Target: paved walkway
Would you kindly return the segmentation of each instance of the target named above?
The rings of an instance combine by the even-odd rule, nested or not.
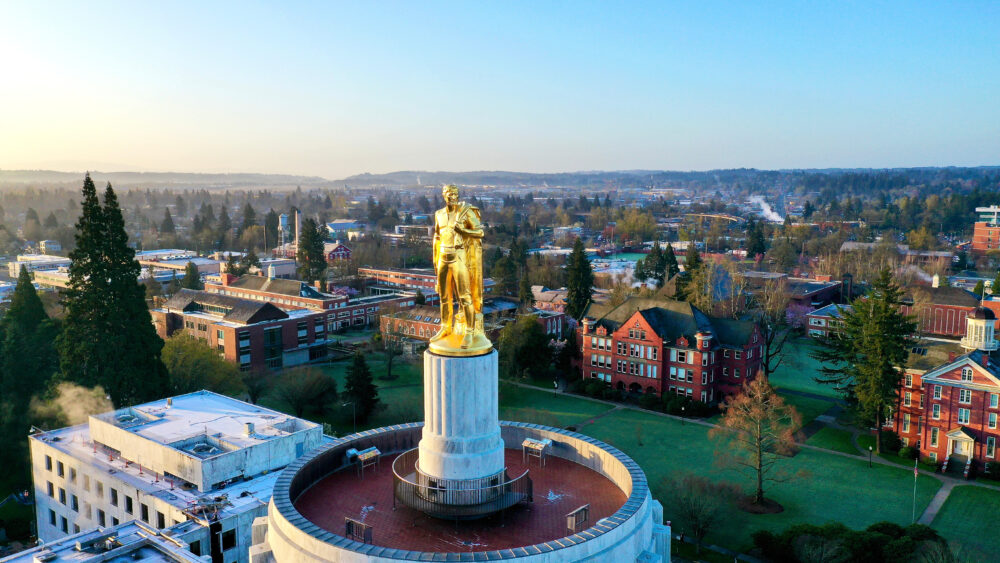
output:
[[[957,485],[957,480],[947,480],[937,492],[917,522],[921,524],[930,525],[945,502],[953,489]]]

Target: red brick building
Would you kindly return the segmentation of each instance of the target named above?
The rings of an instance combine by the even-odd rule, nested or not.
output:
[[[163,307],[151,311],[154,324],[161,338],[167,338],[180,329],[204,341],[228,360],[238,365],[242,371],[263,368],[277,368],[296,365],[324,358],[327,352],[325,313],[302,309],[285,311],[269,303],[193,290],[182,289],[168,300]]]
[[[349,247],[338,241],[331,243],[326,243],[324,250],[327,262],[332,263],[350,259],[352,251]]]
[[[380,316],[380,330],[384,337],[388,337],[392,333],[403,335],[414,340],[427,341],[440,329],[440,307],[419,306],[411,309]],[[495,342],[499,335],[499,331],[510,321],[516,317],[518,305],[515,301],[505,298],[485,299],[483,308],[487,335]],[[532,310],[529,314],[535,315],[546,334],[558,338],[562,336],[567,320],[566,314],[560,312],[537,310]]]
[[[1000,207],[996,206],[976,208],[980,220],[974,223],[974,230],[971,248],[974,254],[984,254],[990,251],[1000,250]]]
[[[989,309],[979,308],[967,317],[967,333],[961,344],[969,353],[957,354],[959,347],[951,344],[947,360],[932,367],[920,364],[920,357],[928,353],[923,344],[911,351],[911,365],[907,366],[897,408],[885,423],[898,433],[906,445],[918,448],[922,458],[942,465],[944,469],[967,475],[972,470],[997,461],[997,443],[1000,439],[998,420],[1000,416],[1000,358],[991,357],[998,345],[994,337],[995,315]],[[931,346],[948,346],[931,342]]]
[[[744,382],[756,376],[761,364],[763,341],[755,323],[710,317],[687,302],[632,297],[618,306],[591,305],[585,313],[578,332],[582,352],[581,377],[601,379],[618,389],[657,394],[674,393],[709,403],[721,400],[723,396],[738,393]]]
[[[326,313],[327,327],[331,331],[354,326],[366,326],[374,323],[381,310],[386,309],[396,310],[414,307],[415,293],[401,292],[353,299],[343,295],[325,293],[302,281],[271,278],[249,275],[238,278],[227,274],[221,274],[222,283],[217,284],[205,283],[205,291],[209,293],[270,303],[283,310],[305,309]],[[433,302],[433,297],[427,300]]]
[[[426,295],[435,294],[436,275],[432,268],[417,268],[405,269],[364,267],[358,269],[358,276],[371,282],[370,290],[377,293],[405,290],[415,291],[419,289]],[[495,284],[493,280],[486,277],[483,281],[483,293],[491,293]]]

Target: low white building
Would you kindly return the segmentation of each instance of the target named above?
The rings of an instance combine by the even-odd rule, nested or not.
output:
[[[108,528],[95,528],[20,552],[0,560],[0,563],[84,563],[138,561],[145,563],[200,563],[211,560],[209,556],[199,556],[192,553],[187,543],[171,536],[168,532],[159,532],[153,528],[136,521],[132,521]]]
[[[60,267],[68,267],[71,263],[70,258],[43,254],[26,254],[19,255],[13,260],[8,263],[9,275],[12,278],[16,278],[20,275],[21,269],[25,269],[29,271],[46,270],[54,270]]]
[[[88,423],[29,436],[39,539],[47,544],[85,529],[113,527],[135,519],[159,531],[169,528],[172,536],[190,545],[191,552],[227,563],[247,562],[251,522],[265,512],[279,470],[324,441],[321,425],[207,391],[201,391],[89,417]]]

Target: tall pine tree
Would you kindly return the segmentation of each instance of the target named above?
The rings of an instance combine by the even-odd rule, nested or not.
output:
[[[167,389],[167,374],[160,357],[163,342],[156,334],[145,301],[145,290],[138,280],[140,269],[132,248],[128,246],[124,222],[117,197],[109,183],[104,194],[103,208],[98,200],[95,187],[88,174],[84,182],[82,213],[77,225],[76,248],[71,254],[69,287],[64,300],[66,315],[59,342],[61,378],[87,386],[101,385],[117,407],[160,398]]]
[[[663,259],[665,271],[664,276],[664,280],[666,281],[671,279],[680,272],[680,270],[678,262],[672,246],[668,243],[664,252]]]
[[[378,396],[378,390],[374,383],[372,374],[363,355],[359,352],[354,355],[351,365],[347,369],[344,394],[342,398],[354,403],[355,412],[358,420],[362,422],[367,421],[368,417],[375,412],[380,405],[380,400]]]
[[[576,238],[573,248],[567,259],[566,267],[567,273],[567,284],[566,313],[575,319],[579,320],[585,311],[590,302],[592,297],[594,277],[592,267],[586,253],[583,242],[580,238]]]
[[[867,422],[876,426],[878,438],[875,451],[880,451],[882,422],[897,401],[903,372],[911,348],[917,324],[914,318],[900,313],[900,300],[902,293],[887,269],[882,270],[872,285],[870,293],[853,301],[850,309],[841,310],[842,324],[840,331],[821,341],[821,347],[814,352],[813,357],[826,365],[816,381],[834,386]]]
[[[298,278],[311,283],[326,280],[327,263],[324,248],[324,238],[316,221],[311,218],[305,218],[302,223],[300,239],[297,243]]]

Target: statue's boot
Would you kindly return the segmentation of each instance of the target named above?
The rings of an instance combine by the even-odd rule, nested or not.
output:
[[[452,331],[450,327],[442,327],[436,334],[431,337],[430,342],[435,342],[439,340],[443,339],[451,335]]]
[[[473,344],[474,338],[474,331],[470,330],[467,330],[462,340],[461,348],[469,348]]]

